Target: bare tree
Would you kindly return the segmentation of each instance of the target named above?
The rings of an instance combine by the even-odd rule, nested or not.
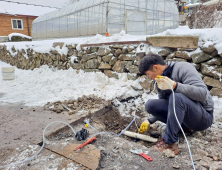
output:
[[[222,25],[222,17],[221,10],[222,10],[220,2],[217,4],[216,4],[209,6],[204,6],[202,5],[198,6],[189,14],[188,15],[186,19],[188,22],[188,26],[191,28],[206,28],[221,27]]]

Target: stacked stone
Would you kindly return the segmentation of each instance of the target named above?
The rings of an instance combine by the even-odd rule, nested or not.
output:
[[[42,64],[47,66],[65,70],[71,67],[78,70],[82,69],[86,72],[103,72],[106,76],[118,78],[118,73],[128,73],[128,79],[132,79],[134,80],[140,77],[140,84],[144,89],[149,90],[152,82],[145,76],[139,77],[141,76],[138,69],[139,61],[147,54],[144,52],[136,52],[139,51],[147,51],[147,53],[152,53],[152,51],[147,49],[147,44],[133,45],[120,45],[81,47],[81,50],[77,50],[76,45],[72,45],[64,46],[64,42],[53,43],[54,50],[52,50],[48,53],[39,53],[30,48],[26,49],[16,50],[13,46],[9,51],[5,45],[0,46],[0,60],[22,69],[30,69],[39,68]],[[214,46],[215,45],[210,45],[207,47],[202,46],[198,47],[198,37],[177,37],[173,36],[168,38],[167,42],[163,43],[166,37],[157,36],[159,37],[151,37],[147,38],[147,43],[152,47],[158,47],[154,53],[158,53],[166,61],[183,61],[192,63],[199,72],[205,84],[209,87],[212,95],[216,95],[222,98],[222,84],[221,80],[222,66],[221,67],[222,60],[222,56],[220,56]],[[59,46],[59,49],[66,48],[69,49],[67,55],[62,55],[56,50]],[[76,60],[71,61],[73,56]],[[183,41],[180,42],[181,38]]]
[[[222,83],[221,79],[222,73],[222,55],[217,53],[219,52],[215,49],[214,45],[203,46],[197,47],[198,41],[198,37],[192,36],[183,36],[185,37],[177,36],[160,36],[158,37],[148,37],[147,40],[148,43],[159,47],[169,47],[158,52],[158,54],[162,56],[165,61],[176,61],[178,62],[183,61],[192,63],[200,74],[204,82],[208,87],[210,91],[211,95],[216,95],[214,96],[222,97]],[[150,80],[146,80],[147,84],[149,84],[150,84]],[[145,81],[143,81],[143,84],[145,84]],[[182,48],[177,48],[179,47],[184,47]],[[145,86],[147,89],[147,85]]]

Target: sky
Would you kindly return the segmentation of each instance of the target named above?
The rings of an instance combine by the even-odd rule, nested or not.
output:
[[[56,8],[43,7],[39,6],[29,5],[13,3],[6,2],[0,1],[0,13],[13,14],[27,15],[31,15],[38,16],[56,10]],[[65,6],[66,4],[65,2],[68,0],[53,1],[55,0],[19,0],[19,2],[24,3],[28,2],[30,5],[31,3],[34,4],[48,6],[56,7],[61,8]],[[9,0],[11,1],[15,1],[16,3],[16,0]]]

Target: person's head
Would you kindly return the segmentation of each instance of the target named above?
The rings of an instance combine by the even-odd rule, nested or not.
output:
[[[154,54],[150,54],[146,56],[140,61],[139,68],[140,73],[143,74],[147,75],[149,78],[154,80],[155,79],[157,75],[161,75],[164,70],[166,65],[164,61],[161,56]]]

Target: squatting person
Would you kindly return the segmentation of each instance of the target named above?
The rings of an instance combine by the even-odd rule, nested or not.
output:
[[[178,149],[177,145],[178,139],[178,132],[181,130],[175,117],[173,105],[173,97],[170,85],[172,86],[175,94],[175,109],[177,117],[180,123],[184,128],[188,128],[195,131],[202,131],[206,129],[212,125],[213,121],[213,117],[214,103],[207,87],[202,80],[199,74],[193,65],[189,63],[185,62],[169,62],[165,63],[161,56],[153,54],[151,54],[144,57],[141,61],[139,67],[139,71],[143,74],[147,75],[151,79],[156,81],[156,86],[158,94],[158,99],[151,99],[146,102],[145,107],[146,111],[152,115],[145,121],[141,125],[139,131],[141,133],[148,130],[149,124],[151,124],[158,120],[164,123],[166,123],[166,127],[161,139],[159,139],[157,143],[154,147],[154,149],[162,152],[167,149],[171,150],[176,154],[178,154]],[[163,78],[155,78],[160,74]]]

